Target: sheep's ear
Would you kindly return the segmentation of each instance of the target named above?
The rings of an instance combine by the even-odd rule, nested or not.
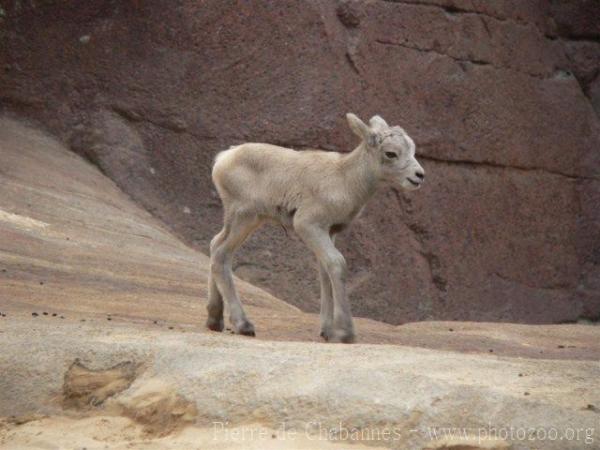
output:
[[[348,113],[346,116],[349,125],[352,131],[359,137],[363,140],[367,140],[370,134],[370,130],[368,126],[360,119],[352,113]]]
[[[381,131],[386,129],[389,128],[389,127],[387,123],[381,116],[377,115],[375,115],[370,119],[369,123],[370,127],[376,130]]]

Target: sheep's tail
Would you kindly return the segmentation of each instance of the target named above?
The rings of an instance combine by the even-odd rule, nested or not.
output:
[[[218,153],[215,157],[213,165],[213,168],[218,164],[223,161],[227,159],[231,154],[233,150],[239,147],[240,146],[234,145],[236,146],[231,146],[226,150],[224,150]]]

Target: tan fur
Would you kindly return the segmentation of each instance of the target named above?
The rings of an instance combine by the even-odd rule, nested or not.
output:
[[[320,264],[322,336],[328,340],[339,342],[352,342],[354,338],[353,325],[344,285],[346,271],[345,260],[334,245],[335,234],[349,224],[357,215],[382,181],[397,181],[406,189],[419,188],[425,174],[414,157],[414,143],[399,126],[391,128],[378,116],[372,117],[369,127],[352,114],[347,115],[350,128],[363,140],[355,150],[346,154],[313,150],[298,151],[268,144],[246,143],[218,154],[212,171],[213,180],[224,205],[224,229],[211,241],[211,277],[209,284],[208,327],[219,331],[223,329],[223,297],[230,307],[230,318],[236,332],[254,336],[254,328],[246,317],[233,284],[231,262],[234,252],[253,231],[266,221],[281,223],[287,229],[294,230],[315,254]]]

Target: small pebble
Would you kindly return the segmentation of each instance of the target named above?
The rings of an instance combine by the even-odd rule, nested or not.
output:
[[[168,330],[172,330],[175,328],[172,326],[167,327],[170,329]]]
[[[81,319],[80,322],[84,322],[87,320],[85,319]]]
[[[110,321],[113,319],[111,317],[107,317],[107,320]]]
[[[38,313],[37,312],[33,312],[32,315],[32,316],[37,317],[38,315]]]
[[[64,319],[65,317],[61,315],[60,318],[60,319]]]
[[[43,314],[44,315],[46,315],[47,317],[48,314],[49,313],[44,311]]]
[[[159,323],[155,320],[152,322],[155,324]]]
[[[565,347],[564,345],[558,345],[557,348],[562,349],[566,348]]]
[[[455,330],[453,328],[449,328],[449,331],[452,332]]]
[[[44,285],[44,282],[42,281],[39,282],[40,285]]]
[[[492,353],[495,351],[493,349],[489,349],[489,352]]]
[[[528,392],[524,392],[525,397],[526,396],[529,396],[531,394]]]
[[[524,376],[523,373],[519,373],[518,375],[519,377],[523,377]]]
[[[56,317],[57,315],[57,313],[53,313],[52,316],[52,317]]]

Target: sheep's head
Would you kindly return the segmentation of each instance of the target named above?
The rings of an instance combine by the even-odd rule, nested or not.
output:
[[[353,113],[348,113],[346,117],[351,128],[364,142],[369,152],[376,156],[380,166],[382,180],[393,182],[408,190],[418,189],[424,181],[424,170],[415,157],[415,143],[402,128],[398,126],[390,127],[383,118],[377,115],[371,118],[368,126]]]

